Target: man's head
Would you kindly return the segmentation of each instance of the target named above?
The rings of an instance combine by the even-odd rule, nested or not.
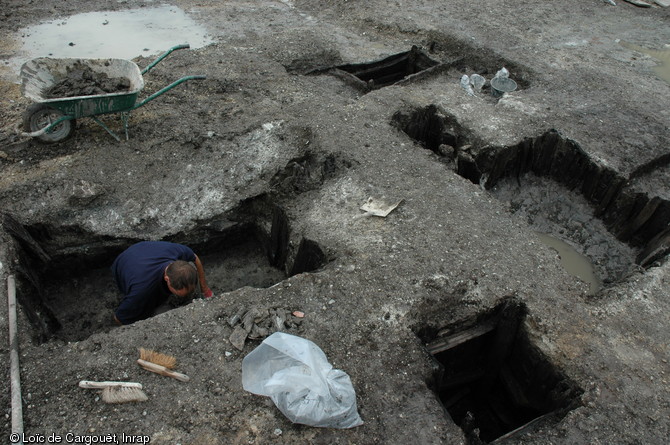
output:
[[[193,297],[198,281],[196,269],[189,263],[181,260],[177,260],[170,264],[165,271],[164,278],[171,293],[178,297],[185,299]]]

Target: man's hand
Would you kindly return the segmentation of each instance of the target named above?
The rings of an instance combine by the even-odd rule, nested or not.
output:
[[[213,293],[207,284],[205,277],[204,269],[201,261],[197,254],[195,256],[195,264],[198,275],[198,277],[202,294],[205,299],[213,298]]]

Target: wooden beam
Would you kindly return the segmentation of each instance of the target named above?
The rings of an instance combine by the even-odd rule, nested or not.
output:
[[[51,259],[41,246],[17,220],[11,215],[7,213],[3,213],[2,218],[2,224],[6,231],[16,239],[23,244],[23,246],[45,263],[50,261]]]
[[[23,415],[20,377],[19,354],[17,320],[15,280],[13,275],[7,276],[7,288],[8,315],[9,333],[11,397],[11,429],[12,433],[22,436],[24,431],[23,426]]]
[[[477,338],[494,330],[497,325],[497,320],[489,320],[489,321],[479,324],[469,329],[457,333],[450,336],[437,339],[427,344],[426,349],[433,355],[453,348],[470,340]]]

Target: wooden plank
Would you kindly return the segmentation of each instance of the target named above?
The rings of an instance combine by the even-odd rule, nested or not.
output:
[[[660,197],[654,197],[650,200],[649,200],[636,216],[628,221],[626,225],[617,233],[617,238],[623,241],[629,240],[635,233],[643,225],[650,219],[663,201]]]
[[[554,415],[556,412],[551,412],[540,416],[517,428],[497,438],[493,441],[489,443],[489,445],[500,444],[512,437],[516,435],[529,430],[537,424]]]
[[[358,77],[361,78],[365,76],[369,76],[373,77],[375,73],[383,71],[391,71],[393,72],[404,71],[404,67],[408,59],[407,55],[384,63],[380,63],[357,70],[348,71]]]
[[[19,347],[16,302],[16,293],[15,280],[13,275],[7,276],[7,285],[8,289],[7,293],[8,311],[9,336],[10,358],[10,375],[11,397],[11,432],[22,436],[24,431],[21,388],[20,379],[19,352]]]
[[[497,321],[487,321],[471,328],[457,333],[447,337],[437,339],[426,345],[426,349],[433,355],[453,348],[468,341],[486,334],[494,330],[497,325]]]
[[[43,262],[49,262],[51,259],[41,246],[17,220],[11,215],[7,213],[2,213],[2,224],[7,232],[20,242],[24,245],[23,246],[36,256]]]
[[[643,251],[637,256],[636,261],[640,266],[645,267],[651,263],[661,258],[670,248],[670,227],[668,227],[649,241]]]

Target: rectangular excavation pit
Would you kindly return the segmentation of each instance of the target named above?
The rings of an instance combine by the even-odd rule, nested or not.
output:
[[[634,189],[626,177],[593,158],[576,142],[561,135],[558,131],[550,130],[540,136],[526,139],[515,145],[504,147],[486,147],[476,154],[472,161],[480,173],[479,179],[488,190],[494,188],[505,178],[515,179],[520,184],[519,178],[534,175],[554,181],[562,186],[563,193],[571,192],[581,195],[593,210],[593,214],[603,223],[607,231],[621,243],[640,253],[630,252],[630,262],[646,268],[670,253],[670,239],[667,228],[670,221],[670,202],[647,191],[643,192]],[[627,274],[617,272],[611,275],[621,277]],[[614,251],[621,250],[615,246]]]
[[[410,51],[399,53],[377,61],[354,64],[346,64],[311,72],[311,74],[320,74],[327,73],[339,76],[352,85],[365,92],[396,84],[400,82],[430,74],[435,69],[442,64],[432,59],[417,47],[413,46]]]
[[[636,249],[615,236],[599,217],[586,199],[581,195],[562,186],[549,178],[541,177],[528,173],[516,178],[503,178],[489,190],[490,194],[504,204],[510,214],[528,224],[536,233],[532,235],[538,242],[547,246],[557,258],[565,271],[584,284],[586,295],[593,296],[600,294],[602,289],[628,276],[638,268],[635,263]]]
[[[508,301],[499,305],[492,313],[476,324],[464,329],[439,337],[428,343],[426,347],[438,364],[433,388],[452,420],[462,428],[470,444],[487,443],[504,439],[529,430],[539,422],[545,425],[557,422],[570,410],[579,405],[579,398],[583,391],[575,383],[552,364],[532,343],[524,326],[525,308],[514,302]]]
[[[391,124],[406,134],[424,148],[433,152],[448,163],[467,153],[468,149],[472,144],[472,136],[454,117],[442,112],[434,104],[425,107],[408,111],[398,111],[393,115]]]
[[[119,303],[122,296],[114,281],[109,267],[117,255],[115,250],[113,255],[106,258],[102,266],[83,270],[70,276],[49,269],[45,274],[44,287],[45,303],[51,308],[62,328],[55,333],[57,337],[67,341],[75,341],[84,339],[96,332],[107,331],[115,326],[111,316]],[[211,242],[221,244],[219,248],[213,249],[186,242],[200,258],[204,266],[208,283],[218,293],[226,292],[247,286],[261,288],[266,288],[285,279],[286,275],[283,271],[271,265],[260,242],[253,235],[252,231],[242,231],[239,237],[224,244],[218,239],[214,238]],[[176,303],[169,301],[155,310],[154,315],[176,307]]]
[[[111,273],[110,266],[119,253],[139,240],[97,236],[74,227],[62,228],[40,225],[23,229],[19,242],[18,300],[33,326],[36,340],[42,341],[54,337],[67,341],[82,341],[94,333],[110,331],[115,325],[112,316],[122,298]],[[209,223],[165,240],[188,245],[202,261],[208,283],[217,295],[244,287],[267,288],[294,274],[316,270],[326,263],[327,257],[317,242],[298,237],[299,248],[294,252],[287,252],[290,228],[284,212],[276,211],[271,234],[261,229],[261,223],[222,221]],[[169,299],[153,313],[158,314],[178,305]],[[39,258],[35,252],[42,252]],[[18,239],[17,233],[11,233]]]
[[[488,146],[473,136],[471,131],[460,125],[456,118],[435,104],[420,108],[398,111],[392,116],[391,124],[406,134],[420,146],[435,153],[438,160],[448,165],[459,175],[478,185],[483,185],[491,194],[507,204],[511,213],[523,215],[534,231],[551,236],[570,245],[590,260],[599,282],[606,286],[627,276],[639,266],[646,267],[664,258],[670,251],[670,238],[668,224],[670,217],[670,203],[663,199],[630,190],[624,178],[612,170],[597,163],[575,142],[561,136],[559,132],[551,130],[535,138],[527,138],[515,145],[506,147]]]

